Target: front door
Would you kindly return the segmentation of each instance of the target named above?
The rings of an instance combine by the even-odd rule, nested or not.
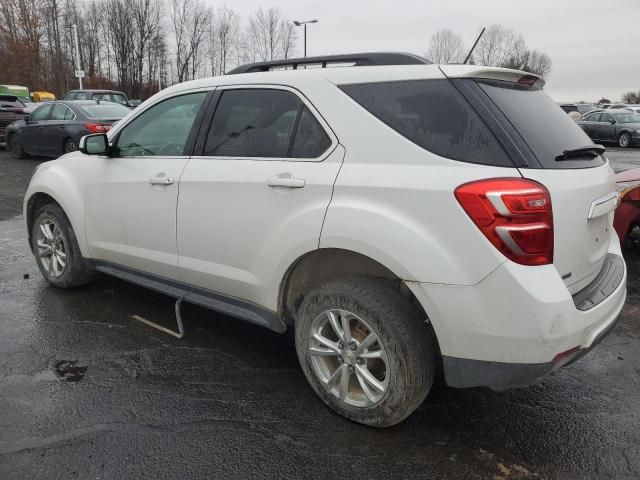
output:
[[[207,92],[195,92],[166,99],[148,108],[114,133],[111,157],[96,157],[86,192],[86,233],[92,257],[149,273],[178,280],[176,240],[176,208],[179,180],[188,161],[199,122],[199,117]]]
[[[34,110],[30,117],[29,123],[28,121],[21,130],[21,140],[23,147],[27,153],[34,155],[46,155],[46,149],[43,142],[43,136],[53,105],[54,104],[44,104]]]
[[[333,185],[345,153],[308,103],[293,91],[278,87],[262,88],[227,89],[221,91],[203,150],[194,154],[181,179],[178,206],[178,245],[180,269],[185,282],[216,292],[250,301],[275,311],[275,300],[282,270],[300,254],[317,248],[323,219],[331,197]]]

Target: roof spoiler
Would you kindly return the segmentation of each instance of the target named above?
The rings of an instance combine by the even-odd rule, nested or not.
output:
[[[521,84],[530,87],[542,88],[545,84],[545,80],[539,76],[525,71],[494,67],[490,67],[475,65],[440,65],[440,68],[444,75],[450,78],[469,78],[495,80]]]

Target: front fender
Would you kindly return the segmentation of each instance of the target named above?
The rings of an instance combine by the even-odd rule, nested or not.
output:
[[[41,164],[34,173],[26,192],[23,207],[24,218],[27,224],[34,219],[30,219],[32,204],[39,194],[47,195],[60,205],[67,216],[75,233],[82,256],[89,258],[89,254],[84,225],[84,191],[85,179],[89,172],[90,163],[84,155],[74,152],[59,159]],[[29,230],[29,240],[32,235]]]

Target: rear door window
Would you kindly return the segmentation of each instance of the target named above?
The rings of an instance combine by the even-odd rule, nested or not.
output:
[[[573,157],[569,160],[558,161],[557,158],[565,151],[592,145],[592,141],[576,123],[540,88],[508,82],[490,81],[482,81],[478,83],[482,89],[509,121],[527,144],[544,168],[562,169],[567,168],[584,168],[602,165],[605,161],[604,157],[600,155],[595,156],[587,152],[579,157]]]
[[[412,142],[429,151],[444,157],[465,162],[496,166],[513,167],[513,164],[500,144],[481,118],[449,81],[450,80],[416,80],[344,85],[340,87],[343,91],[380,120]]]
[[[289,147],[295,124],[297,114],[301,103],[297,97],[289,92],[279,90],[257,89],[224,91],[218,104],[205,147],[204,156],[256,157],[269,157],[278,158],[287,157]]]
[[[591,122],[599,122],[601,117],[601,113],[596,113],[589,116],[588,116],[587,120]]]
[[[66,120],[70,120],[73,115],[70,111],[65,105],[61,104],[55,104],[50,115],[50,119],[58,121]]]

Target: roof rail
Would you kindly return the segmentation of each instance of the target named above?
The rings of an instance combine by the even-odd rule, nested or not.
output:
[[[303,65],[314,65],[321,64],[322,68],[326,68],[328,64],[337,63],[351,63],[355,66],[400,65],[430,64],[433,63],[419,56],[407,53],[385,52],[369,52],[367,53],[345,54],[338,55],[320,56],[260,62],[240,66],[228,72],[227,75],[247,73],[263,72],[275,69],[285,69],[289,67],[294,70]]]

